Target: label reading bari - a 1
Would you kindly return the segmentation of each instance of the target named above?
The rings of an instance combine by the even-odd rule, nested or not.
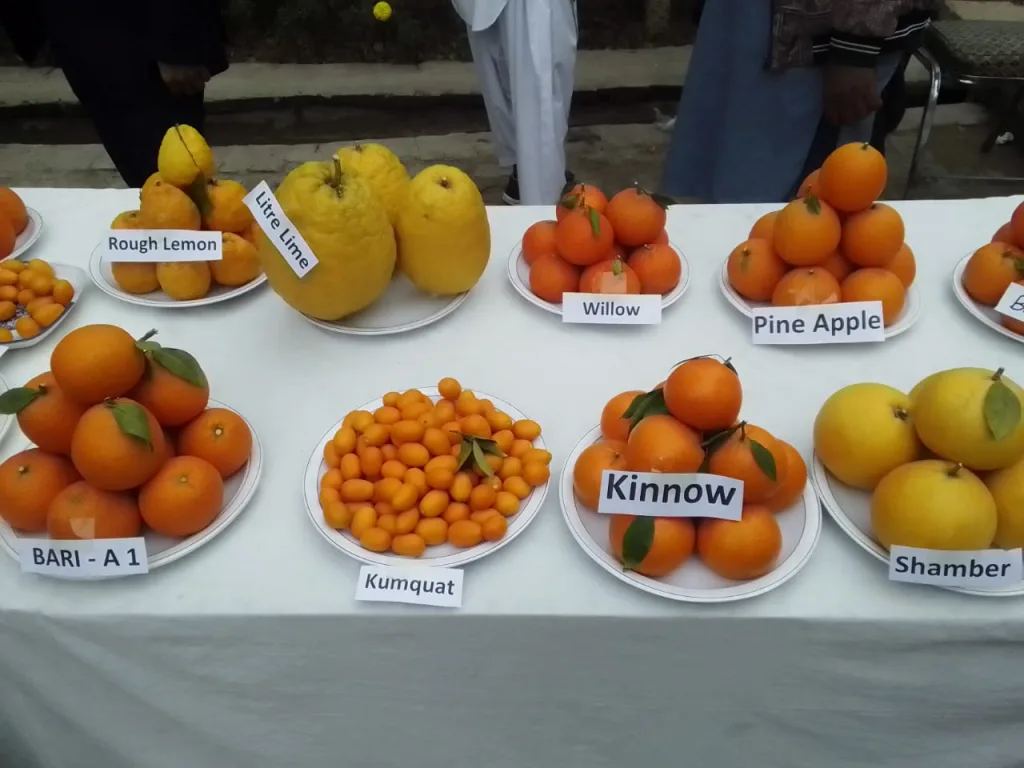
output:
[[[243,201],[253,215],[258,225],[298,277],[304,277],[318,264],[318,260],[302,236],[284,212],[266,182],[262,181],[247,194]]]
[[[1008,550],[945,551],[899,546],[893,546],[890,551],[889,580],[940,586],[978,589],[995,588],[1018,584],[1024,579],[1024,560],[1020,549]]]
[[[597,511],[602,514],[623,514],[660,517],[710,517],[736,521],[741,519],[743,502],[743,482],[734,479],[710,474],[667,474],[603,470],[601,492]]]
[[[463,596],[463,571],[459,569],[439,568],[416,566],[377,566],[365,565],[361,567],[355,596],[357,601],[401,603],[451,608],[461,608]]]
[[[753,310],[752,325],[753,343],[765,345],[795,345],[880,342],[885,341],[885,333],[881,302],[871,301],[788,307],[758,307]]]
[[[132,262],[137,263],[218,261],[222,259],[222,233],[211,231],[170,230],[139,230],[111,229],[104,236],[97,248],[103,261],[110,262]]]
[[[608,294],[564,293],[563,297],[562,312],[563,322],[582,324],[614,324],[635,325],[660,324],[662,317],[662,299],[661,295],[641,294]]]
[[[81,540],[76,541],[58,540],[24,539],[19,542],[19,552],[22,571],[66,579],[91,580],[128,576],[148,573],[148,559],[145,538]]]
[[[1005,316],[1019,321],[1024,322],[1024,286],[1017,283],[1011,283],[995,307],[996,311]]]

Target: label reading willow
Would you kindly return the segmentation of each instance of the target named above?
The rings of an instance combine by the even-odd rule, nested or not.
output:
[[[1005,316],[1019,321],[1024,322],[1024,285],[1017,283],[1011,283],[996,306],[996,311]]]
[[[635,325],[660,323],[662,318],[662,297],[657,295],[565,293],[563,297],[562,314],[564,323],[591,324],[620,324]]]
[[[753,309],[752,324],[753,343],[764,345],[798,345],[848,343],[881,342],[885,340],[885,333],[881,301],[871,301],[787,307],[758,307]]]
[[[597,511],[602,514],[624,514],[661,517],[710,517],[736,521],[741,519],[743,502],[743,482],[734,479],[710,474],[664,474],[603,470],[601,492]]]
[[[266,182],[262,181],[246,195],[243,201],[252,213],[258,225],[298,277],[304,277],[318,264],[318,260],[307,243],[284,212]]]
[[[951,551],[923,549],[901,546],[892,546],[890,553],[889,579],[895,581],[933,585],[983,589],[1018,584],[1024,579],[1024,563],[1020,549],[1004,550]]]
[[[103,261],[144,263],[153,262],[182,262],[215,261],[222,259],[222,237],[221,232],[180,230],[140,230],[112,229],[105,234],[97,248]]]
[[[35,573],[63,579],[86,580],[103,579],[148,573],[148,559],[145,538],[137,538],[67,541],[24,539],[19,542],[19,558],[23,572]]]
[[[366,566],[361,567],[355,596],[357,601],[401,603],[453,608],[461,607],[463,591],[463,570],[457,569],[405,566]]]

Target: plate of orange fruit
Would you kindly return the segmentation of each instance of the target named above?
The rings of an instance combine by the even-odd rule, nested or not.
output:
[[[8,187],[0,186],[0,258],[17,259],[28,250],[37,240],[42,233],[43,221],[41,215],[33,209],[27,208],[18,194]]]
[[[209,385],[199,364],[186,351],[159,346],[149,333],[137,341],[116,325],[89,325],[68,333],[54,348],[49,370],[0,396],[0,412],[16,415],[20,433],[14,453],[0,464],[0,546],[15,559],[25,541],[145,537],[150,568],[161,567],[197,550],[223,532],[240,514],[254,495],[263,468],[260,442],[252,425],[228,405],[209,399]]]
[[[26,262],[9,259],[0,263],[0,354],[7,350],[34,346],[51,334],[76,305],[79,297],[88,284],[85,272],[72,265],[52,263],[37,259]]]
[[[1020,342],[1024,342],[1024,323],[997,312],[995,308],[1011,283],[1024,284],[1024,251],[1016,245],[1017,239],[1011,222],[1004,225],[995,234],[992,241],[958,262],[953,273],[953,291],[958,300],[970,314],[997,333]],[[1024,205],[1018,207],[1013,215],[1024,234]]]
[[[739,419],[743,391],[731,362],[710,356],[685,361],[673,369],[666,381],[649,391],[626,391],[611,398],[602,411],[600,423],[580,439],[566,460],[560,481],[560,501],[564,519],[576,542],[598,566],[630,586],[667,599],[699,603],[727,602],[761,596],[791,579],[808,563],[821,531],[821,509],[808,481],[806,464],[794,447],[763,429]],[[743,482],[743,516],[737,521],[708,518],[642,517],[596,512],[604,469],[664,473],[704,473],[729,477]]]
[[[837,148],[802,184],[797,198],[778,211],[767,213],[756,221],[748,237],[732,251],[721,268],[720,289],[729,303],[750,318],[755,307],[817,305],[845,302],[881,301],[886,339],[907,331],[921,314],[921,296],[915,284],[916,264],[913,252],[904,241],[905,231],[901,215],[893,208],[877,201],[888,179],[885,157],[868,144],[851,143]]]
[[[561,304],[564,293],[641,294],[662,295],[662,308],[669,307],[681,298],[689,284],[690,269],[684,255],[669,242],[665,226],[670,200],[636,186],[623,190],[609,199],[594,185],[578,184],[566,190],[556,208],[556,220],[540,221],[530,226],[510,254],[507,264],[508,277],[516,291],[531,304],[554,314],[562,314]]]
[[[510,404],[495,397],[463,388],[455,379],[445,378],[435,387],[392,392],[359,407],[329,429],[316,446],[304,472],[304,496],[309,517],[325,540],[357,561],[375,565],[403,565],[412,561],[434,567],[459,567],[493,554],[522,533],[540,511],[550,483],[550,454],[546,449],[539,425]]]

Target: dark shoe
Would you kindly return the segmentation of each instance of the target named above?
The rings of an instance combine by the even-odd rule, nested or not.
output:
[[[517,166],[513,166],[513,170],[509,177],[504,191],[502,197],[504,203],[508,205],[516,205],[520,204],[520,195]],[[568,170],[565,173],[566,185],[566,189],[570,189],[575,184],[576,178],[572,172]]]

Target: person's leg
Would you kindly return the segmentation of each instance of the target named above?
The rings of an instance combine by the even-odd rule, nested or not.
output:
[[[566,137],[577,39],[574,9],[570,0],[510,0],[498,21],[508,59],[515,130],[515,140],[520,197],[523,203],[532,205],[555,204],[566,180],[564,143]]]
[[[495,22],[490,28],[476,32],[469,30],[468,37],[474,64],[480,84],[481,91],[499,164],[502,168],[512,168],[516,165],[515,128],[509,82],[509,67],[499,23]],[[511,180],[506,192],[506,202],[513,203],[518,202],[518,189],[510,189],[513,185]]]

